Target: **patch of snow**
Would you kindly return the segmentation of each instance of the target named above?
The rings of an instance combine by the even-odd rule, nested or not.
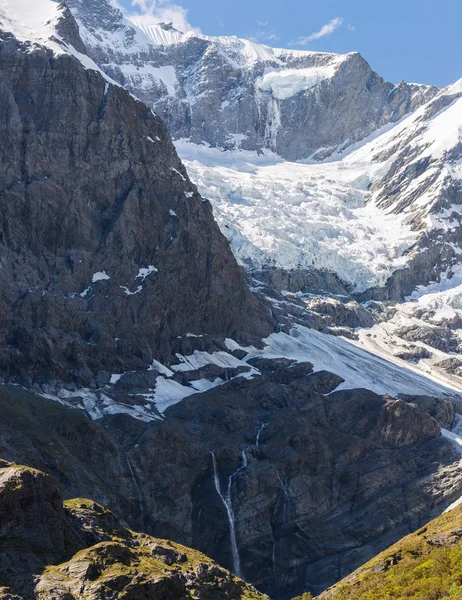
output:
[[[85,69],[93,70],[99,72],[108,83],[120,87],[118,83],[114,81],[103,72],[89,56],[81,53],[71,46],[65,43],[56,31],[57,24],[63,16],[65,5],[54,0],[0,0],[0,28],[10,32],[20,41],[44,46],[52,50],[55,55],[69,54],[75,57]]]
[[[185,398],[198,392],[196,389],[183,386],[174,380],[161,377],[157,379],[154,397],[154,401],[157,409],[160,413],[164,413],[166,409],[175,404],[176,404]]]
[[[155,370],[164,375],[168,377],[172,377],[175,373],[169,369],[161,363],[158,361],[154,359],[149,369],[147,370]]]
[[[266,92],[270,92],[275,99],[282,100],[287,99],[318,85],[324,80],[332,78],[335,74],[339,64],[345,59],[342,55],[338,60],[333,61],[325,67],[317,67],[292,69],[282,68],[276,69],[270,68],[266,68],[263,75],[256,80],[256,87]]]
[[[448,272],[442,274],[441,281],[430,284],[427,286],[419,286],[407,300],[411,301],[416,300],[424,307],[431,309],[435,309],[447,307],[462,309],[462,265],[458,265],[453,270],[450,277]]]
[[[185,182],[187,181],[185,177],[184,177],[182,173],[175,168],[174,167],[170,167],[171,170],[180,176],[183,181]]]
[[[177,217],[177,214],[171,209],[170,208],[169,213],[172,217],[173,216]]]
[[[302,362],[307,361],[313,364],[316,371],[325,370],[337,374],[345,380],[336,390],[364,388],[381,395],[386,394],[396,397],[402,394],[417,395],[432,395],[441,397],[462,399],[462,384],[456,385],[448,379],[444,381],[431,374],[426,375],[403,361],[393,362],[387,357],[374,354],[343,338],[322,333],[297,324],[291,331],[290,335],[283,333],[271,334],[265,341],[265,349],[243,348],[249,353],[245,360],[255,357],[274,358],[289,358]],[[232,343],[228,342],[228,348]]]
[[[172,97],[176,97],[176,90],[178,82],[174,66],[167,66],[155,67],[149,64],[138,66],[128,63],[122,63],[117,65],[126,79],[133,85],[142,90],[151,88],[153,82],[160,84],[164,87],[168,95]]]
[[[151,265],[147,266],[149,267],[140,268],[138,273],[135,278],[136,281],[136,279],[140,279],[143,281],[150,275],[153,273],[157,273],[158,269],[155,267]]]
[[[112,374],[110,378],[110,383],[113,384],[117,383],[123,376],[125,374]]]
[[[110,278],[105,271],[101,271],[103,272],[98,272],[93,275],[92,279],[92,283],[96,283],[96,282],[105,280],[109,280]]]
[[[226,382],[218,377],[212,382],[206,379],[195,380],[190,382],[194,389],[200,392],[204,392],[214,388]]]
[[[171,367],[175,372],[181,372],[195,370],[199,369],[209,364],[212,364],[224,368],[234,368],[242,366],[250,366],[226,352],[220,351],[212,353],[196,350],[193,354],[186,357],[180,354],[176,355],[180,363]]]
[[[59,4],[51,0],[35,0],[32,2],[29,0],[1,0],[0,5],[0,26],[7,31],[11,32],[19,41],[32,41],[49,47],[59,54],[64,52],[57,42],[52,40],[55,35],[55,29],[57,24],[63,13],[63,7]]]
[[[41,394],[44,397],[58,402],[66,406],[79,409],[85,411],[92,420],[97,420],[106,415],[123,414],[128,414],[134,418],[145,422],[149,422],[160,417],[140,406],[135,406],[115,401],[105,394],[84,388],[79,390],[72,390],[61,389],[58,393],[49,391]]]
[[[172,29],[167,29],[158,24],[146,24],[143,19],[138,19],[135,15],[130,18],[130,20],[133,24],[142,31],[152,44],[156,46],[163,46],[176,45],[184,41],[190,37],[182,32]]]
[[[461,437],[450,431],[443,428],[441,428],[442,436],[449,440],[453,443],[456,450],[459,454],[462,454],[462,437]]]
[[[142,292],[143,290],[143,286],[140,285],[135,291],[130,291],[128,287],[124,286],[119,286],[120,288],[124,290],[125,294],[129,296],[138,294]]]

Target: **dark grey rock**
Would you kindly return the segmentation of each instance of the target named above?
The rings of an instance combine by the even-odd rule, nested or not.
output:
[[[406,341],[413,342],[419,341],[444,352],[450,352],[456,350],[459,342],[453,337],[450,329],[445,327],[429,327],[417,325],[411,325],[395,330],[395,334]]]
[[[188,178],[162,121],[120,86],[108,85],[99,73],[84,69],[76,59],[67,55],[54,56],[49,50],[37,48],[33,51],[11,38],[0,43],[0,93],[2,100],[0,198],[0,249],[4,283],[0,293],[0,377],[29,386],[54,378],[92,388],[100,379],[99,374],[146,370],[155,358],[168,364],[177,352],[187,351],[193,342],[185,334],[195,331],[205,335],[201,344],[212,348],[216,340],[229,336],[245,343],[258,340],[272,331],[271,311],[249,291],[227,242],[215,223],[209,202],[203,201]],[[151,265],[157,269],[145,278],[137,277],[139,270]],[[104,272],[111,278],[92,282],[94,274]]]
[[[307,307],[312,311],[321,316],[326,326],[357,328],[369,328],[373,326],[375,322],[373,314],[356,302],[347,298],[345,303],[335,298],[310,298],[306,302]]]
[[[135,528],[200,549],[224,566],[232,567],[228,516],[215,487],[211,450],[215,453],[221,488],[227,489],[229,477],[243,465],[243,450],[249,465],[234,476],[231,491],[238,544],[244,576],[276,598],[286,600],[306,590],[319,592],[401,537],[408,529],[415,529],[460,496],[462,487],[459,458],[450,442],[440,436],[439,425],[427,410],[445,425],[449,416],[448,406],[436,399],[413,398],[408,402],[381,397],[366,390],[334,391],[342,379],[322,371],[284,383],[270,382],[265,375],[248,381],[240,377],[206,393],[193,395],[167,410],[163,421],[144,423],[123,415],[112,415],[93,423],[78,412],[14,388],[0,390],[0,456],[23,463],[27,462],[56,476],[67,496],[94,496]]]
[[[404,401],[416,404],[421,411],[428,414],[436,420],[443,428],[450,429],[454,423],[455,411],[454,404],[447,400],[425,396],[408,396],[405,395],[401,396]]]
[[[462,376],[462,358],[453,357],[455,358],[449,358],[435,363],[435,367],[441,368],[448,373],[453,375]]]
[[[266,380],[281,384],[287,384],[299,378],[302,378],[313,373],[313,365],[308,362],[298,363],[294,360],[282,358],[273,359],[259,358],[249,359],[248,363],[256,368],[264,375]]]
[[[162,375],[156,370],[147,370],[141,371],[124,373],[121,378],[115,384],[117,390],[132,390],[136,388],[144,388],[151,389],[155,388],[158,377]]]
[[[401,350],[395,353],[395,356],[404,360],[411,362],[417,362],[423,359],[431,358],[432,354],[426,348],[419,346],[413,346],[407,350]]]
[[[251,274],[257,280],[267,284],[276,290],[285,290],[295,293],[299,292],[317,294],[342,294],[348,297],[348,285],[342,282],[336,274],[328,271],[322,271],[315,269],[308,270],[304,269],[299,269],[290,271],[279,268],[269,267],[263,270],[252,270]]]

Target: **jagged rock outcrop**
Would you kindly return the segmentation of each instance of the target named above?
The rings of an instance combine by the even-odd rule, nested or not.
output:
[[[0,44],[0,90],[2,105],[0,160],[3,166],[0,176],[0,242],[2,285],[0,292],[0,377],[30,385],[54,378],[90,387],[109,379],[109,374],[147,368],[155,358],[168,363],[173,355],[172,340],[176,340],[175,352],[182,351],[178,337],[191,333],[208,336],[209,346],[226,336],[249,340],[260,338],[272,330],[270,311],[250,293],[225,239],[214,222],[210,204],[198,195],[177,155],[163,122],[122,88],[108,83],[96,70],[86,69],[72,56],[18,41],[6,32]]]
[[[348,299],[342,298],[343,302],[336,298],[315,298],[307,299],[306,304],[307,308],[320,316],[326,325],[332,327],[341,327],[356,328],[360,327],[369,328],[373,326],[375,321],[373,315],[361,305],[354,301]]]
[[[374,72],[359,54],[335,55],[324,53],[278,50],[233,37],[211,38],[191,32],[185,35],[165,24],[137,28],[106,0],[95,2],[84,0],[66,0],[78,20],[88,53],[102,69],[160,114],[175,138],[188,138],[197,143],[205,142],[217,147],[256,150],[268,148],[291,160],[305,158],[321,150],[320,157],[330,154],[343,144],[358,141],[385,124],[397,121],[434,96],[437,88],[403,83],[396,85],[386,82]]]
[[[440,326],[427,327],[418,325],[410,325],[397,330],[395,333],[401,338],[406,341],[413,342],[421,342],[427,345],[445,352],[451,352],[457,350],[459,343],[457,339],[453,337],[453,332],[448,327]]]
[[[90,500],[76,499],[63,502],[55,483],[51,477],[37,470],[0,461],[0,597],[4,600],[19,598],[26,600],[95,600],[99,598],[137,600],[176,600],[180,598],[209,598],[241,600],[257,600],[266,598],[249,585],[241,581],[198,552],[171,542],[136,533],[121,526],[113,514],[102,506]]]

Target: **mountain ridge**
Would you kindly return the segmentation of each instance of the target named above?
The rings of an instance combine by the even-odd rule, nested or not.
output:
[[[358,141],[385,124],[413,110],[436,93],[436,88],[414,84],[389,84],[374,73],[359,54],[339,55],[268,48],[250,41],[231,37],[215,38],[193,33],[183,34],[161,25],[148,27],[141,31],[106,0],[95,5],[85,0],[67,0],[67,4],[76,16],[87,51],[99,66],[162,116],[174,138],[187,138],[196,143],[208,143],[215,147],[260,150],[268,148],[291,160],[306,158],[318,151],[327,156],[346,143]]]

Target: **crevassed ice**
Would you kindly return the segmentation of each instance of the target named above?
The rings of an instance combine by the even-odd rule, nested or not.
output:
[[[412,230],[405,215],[387,214],[371,201],[367,188],[374,171],[380,166],[369,166],[368,157],[348,164],[341,161],[321,164],[304,164],[287,162],[270,153],[259,156],[254,152],[238,151],[221,152],[215,149],[180,141],[175,144],[191,178],[197,185],[201,194],[213,203],[215,215],[223,232],[229,239],[234,253],[241,264],[262,267],[269,265],[290,269],[315,267],[336,272],[342,280],[353,285],[357,291],[384,284],[392,272],[405,264],[404,252],[415,240],[418,233]]]

